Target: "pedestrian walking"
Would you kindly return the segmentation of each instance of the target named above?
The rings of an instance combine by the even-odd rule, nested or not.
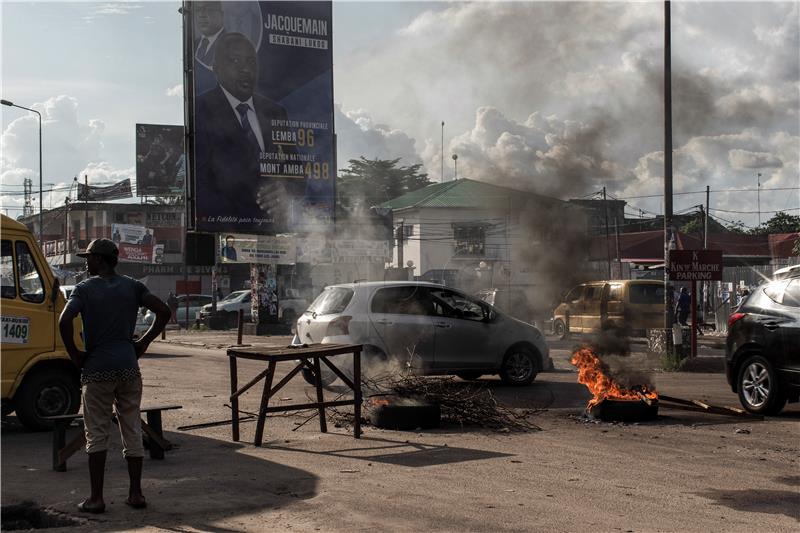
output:
[[[113,408],[118,422],[130,480],[129,495],[125,503],[136,509],[147,507],[141,487],[142,466],[144,453],[142,441],[140,411],[142,391],[142,382],[138,360],[146,351],[149,345],[162,331],[170,317],[170,309],[141,282],[115,273],[119,252],[117,246],[110,239],[95,239],[80,256],[85,258],[90,277],[75,287],[60,317],[59,328],[66,349],[72,361],[81,371],[83,411],[91,490],[90,497],[77,505],[80,511],[100,514],[106,509],[103,497],[104,474]],[[132,341],[138,310],[143,305],[157,316],[148,331],[136,341]],[[85,351],[79,350],[74,341],[73,320],[79,313],[82,319]]]
[[[682,325],[686,325],[687,320],[691,307],[691,299],[685,287],[681,287],[675,310],[676,320]]]
[[[170,291],[167,300],[167,304],[169,308],[171,313],[170,322],[173,323],[177,323],[177,315],[178,301],[176,296],[174,292]]]

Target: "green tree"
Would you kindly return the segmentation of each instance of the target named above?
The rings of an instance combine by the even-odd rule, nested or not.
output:
[[[778,233],[789,233],[800,232],[800,216],[790,215],[784,212],[778,212],[773,217],[763,224],[756,232],[761,233],[773,234]]]
[[[686,234],[702,235],[704,231],[704,220],[702,214],[697,213],[699,214],[687,222],[680,227],[679,231]]]
[[[416,164],[408,166],[398,166],[400,158],[389,160],[367,159],[362,156],[358,159],[351,159],[347,168],[340,170],[337,179],[337,203],[341,210],[348,210],[359,207],[366,209],[373,206],[426,186],[431,183],[426,173],[420,172],[422,164]]]

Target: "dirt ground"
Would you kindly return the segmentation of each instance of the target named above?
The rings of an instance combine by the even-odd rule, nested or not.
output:
[[[66,473],[51,471],[51,434],[24,432],[11,416],[2,426],[2,507],[28,502],[93,531],[591,531],[797,531],[800,526],[800,406],[791,403],[780,416],[760,421],[661,408],[658,420],[640,424],[596,423],[580,417],[589,395],[569,364],[569,342],[553,342],[556,371],[544,373],[528,388],[508,388],[493,377],[485,379],[502,405],[543,409],[531,418],[543,431],[518,434],[455,426],[420,432],[387,431],[365,426],[362,439],[353,439],[351,428],[329,426],[329,433],[321,434],[316,419],[298,428],[308,414],[269,417],[263,447],[252,446],[255,423],[242,423],[242,442],[231,442],[230,425],[181,432],[179,426],[228,419],[229,368],[224,336],[199,333],[180,335],[170,331],[170,343],[156,342],[142,361],[146,405],[179,403],[184,409],[164,413],[165,436],[176,446],[163,461],[145,459],[143,486],[150,506],[139,512],[124,505],[128,481],[117,435],[110,450],[106,476],[106,514],[88,517],[77,512],[75,505],[87,495],[88,477],[84,452],[72,456]],[[656,374],[656,385],[660,393],[723,405],[739,406],[720,372],[719,352],[707,347],[701,371]],[[281,403],[305,402],[314,390],[297,377],[278,395]],[[240,362],[240,385],[264,368],[259,362]],[[260,386],[243,396],[239,409],[257,411]],[[288,344],[288,336],[268,339],[277,345]],[[75,531],[74,526],[49,531]],[[290,367],[278,368],[278,378]]]

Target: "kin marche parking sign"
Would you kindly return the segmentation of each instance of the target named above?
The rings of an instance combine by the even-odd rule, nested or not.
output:
[[[669,254],[669,279],[672,281],[718,281],[722,280],[723,259],[721,250],[671,250]]]

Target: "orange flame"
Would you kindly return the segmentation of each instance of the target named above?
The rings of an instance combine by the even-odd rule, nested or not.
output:
[[[390,402],[388,399],[380,398],[371,398],[370,401],[374,406],[386,406],[390,404]]]
[[[658,395],[655,390],[651,390],[645,385],[632,389],[621,388],[611,377],[606,374],[607,367],[594,353],[589,347],[583,347],[574,352],[570,362],[579,369],[578,381],[586,386],[593,395],[586,408],[590,409],[606,399],[621,400],[640,400],[644,397],[650,400],[658,400]]]

